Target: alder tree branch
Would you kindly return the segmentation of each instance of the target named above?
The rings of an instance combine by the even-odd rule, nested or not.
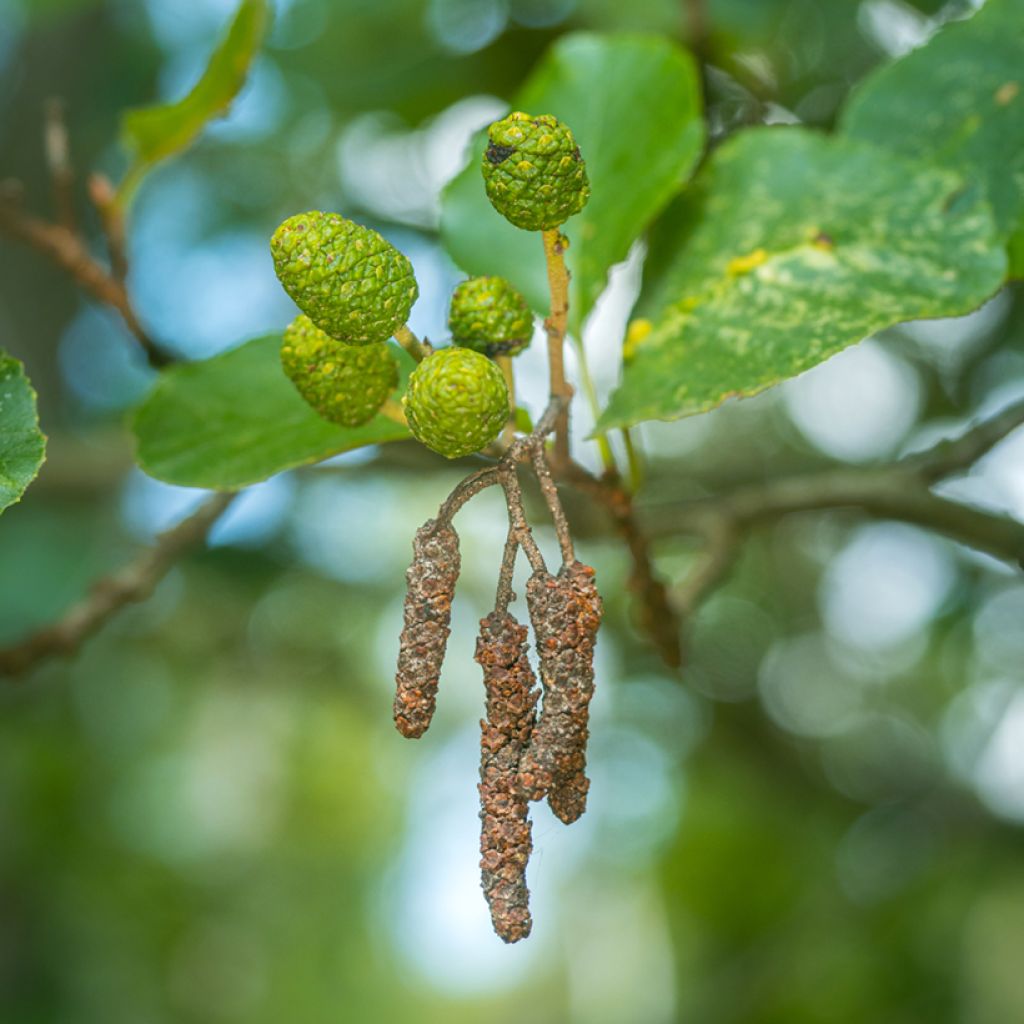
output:
[[[212,497],[190,516],[158,537],[155,543],[136,560],[115,573],[97,580],[85,598],[68,610],[61,619],[12,646],[0,650],[0,676],[17,677],[51,656],[69,656],[125,606],[146,600],[181,555],[204,540],[213,526],[237,495],[223,492]]]
[[[88,192],[98,212],[110,253],[111,267],[107,269],[92,256],[86,241],[78,229],[74,200],[74,176],[62,102],[53,98],[46,104],[44,124],[44,148],[57,217],[55,223],[36,217],[21,209],[21,183],[8,181],[0,185],[0,232],[19,240],[41,253],[66,273],[89,295],[117,311],[154,368],[160,368],[175,361],[174,356],[164,350],[143,327],[132,303],[125,284],[128,268],[126,255],[124,222],[110,183],[100,175],[90,177]]]
[[[628,587],[637,600],[637,627],[651,640],[662,659],[669,667],[676,668],[682,663],[681,636],[681,621],[669,598],[667,589],[655,571],[649,536],[638,526],[632,494],[622,486],[617,477],[611,474],[598,478],[577,463],[571,462],[564,477],[575,488],[597,500],[607,511],[618,534],[625,544],[632,560]]]
[[[633,562],[629,586],[638,598],[639,624],[671,667],[681,664],[681,618],[689,617],[730,572],[746,535],[755,527],[792,513],[844,508],[922,526],[1005,561],[1024,566],[1024,524],[932,493],[934,483],[969,468],[1024,421],[1024,402],[1015,404],[953,439],[884,467],[834,469],[787,478],[742,484],[722,494],[644,512],[650,529],[640,530],[632,495],[611,467],[599,478],[571,460],[569,448],[569,407],[574,391],[565,376],[564,349],[568,325],[569,273],[563,256],[568,242],[558,229],[542,232],[551,300],[546,322],[551,399],[532,433],[514,439],[509,430],[493,448],[497,461],[460,482],[439,509],[438,520],[449,522],[465,503],[488,486],[502,485],[511,520],[499,584],[499,603],[507,606],[516,554],[521,548],[535,568],[544,564],[524,514],[516,466],[529,459],[553,519],[564,562],[574,559],[572,542],[555,485],[556,478],[593,497],[606,509]],[[110,258],[109,271],[94,258],[78,230],[73,201],[74,178],[62,106],[54,100],[46,108],[45,148],[58,220],[52,223],[22,211],[20,185],[0,183],[0,230],[42,252],[91,296],[117,310],[155,368],[175,361],[143,329],[125,286],[128,270],[125,223],[114,186],[102,175],[92,175],[87,182],[90,199],[99,216]],[[0,654],[0,674],[17,675],[51,654],[70,654],[124,605],[146,598],[182,551],[203,539],[234,496],[220,494],[172,530],[134,564],[94,585],[89,596],[60,620]],[[654,570],[651,539],[680,534],[696,536],[702,543],[694,568],[671,594]],[[419,361],[433,349],[403,325],[395,339]],[[693,29],[699,37],[707,37],[703,2],[688,4]],[[554,445],[549,454],[545,439],[554,433]]]
[[[693,535],[704,543],[692,573],[678,585],[674,595],[682,613],[687,616],[726,578],[738,553],[741,540],[752,529],[791,514],[836,509],[854,509],[871,517],[906,522],[932,531],[1020,568],[1024,568],[1024,522],[933,493],[933,484],[969,468],[1014,430],[1024,424],[1024,400],[978,423],[957,438],[947,440],[891,464],[874,467],[829,469],[784,478],[741,484],[725,492],[676,505],[648,508],[645,517],[649,537]]]

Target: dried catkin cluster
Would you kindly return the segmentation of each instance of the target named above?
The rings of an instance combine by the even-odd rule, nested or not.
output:
[[[538,453],[534,465],[553,516],[562,548],[563,565],[556,576],[549,573],[525,519],[518,484],[511,473],[502,480],[511,519],[499,581],[495,610],[482,620],[474,657],[483,669],[487,714],[481,722],[480,800],[481,840],[481,882],[495,932],[508,943],[527,937],[532,928],[526,872],[532,848],[529,802],[546,798],[556,816],[568,825],[585,812],[589,781],[585,775],[590,701],[594,692],[594,648],[603,608],[591,568],[575,560],[560,502]],[[416,533],[401,635],[394,714],[398,730],[407,737],[420,737],[430,725],[448,636],[452,601],[460,566],[458,537],[449,521],[455,506],[450,498],[436,520],[430,520]],[[527,605],[539,656],[543,687],[540,691],[528,658],[528,630],[508,612],[516,555],[523,549],[535,569],[527,585]],[[542,692],[543,701],[539,717],[536,708]]]
[[[481,723],[480,803],[482,885],[496,933],[508,943],[527,937],[532,923],[528,906],[529,895],[525,875],[532,845],[527,798],[518,785],[520,759],[533,730],[539,692],[535,687],[535,678],[526,653],[528,631],[509,613],[495,611],[482,620],[475,656],[483,670],[486,699],[486,717]]]
[[[535,572],[527,584],[527,599],[539,656],[544,695],[543,709],[520,767],[520,784],[531,800],[547,799],[552,810],[566,825],[575,821],[585,812],[589,781],[585,774],[590,702],[594,692],[594,648],[603,606],[594,581],[594,569],[575,560],[562,568],[556,577],[546,572]]]
[[[427,730],[433,717],[440,674],[450,630],[451,606],[461,565],[458,536],[452,526],[429,520],[417,531],[413,544],[413,560],[406,574],[407,590],[404,608],[404,623],[401,635],[394,706],[394,718],[398,730],[407,738],[418,738]]]

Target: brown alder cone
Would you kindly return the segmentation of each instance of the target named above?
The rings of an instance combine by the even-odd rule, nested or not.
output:
[[[404,608],[404,625],[401,633],[394,705],[394,721],[400,733],[409,738],[418,738],[427,730],[433,717],[440,674],[450,630],[451,605],[461,564],[458,535],[450,525],[439,525],[431,518],[418,530],[413,541],[413,560],[406,574],[407,590]]]
[[[531,827],[528,817],[528,802],[518,783],[519,762],[536,721],[535,709],[539,694],[526,651],[528,632],[510,613],[495,611],[482,620],[475,656],[483,670],[486,693],[486,720],[481,721],[481,759],[479,792],[481,804],[481,884],[489,906],[494,930],[505,942],[512,943],[528,936],[532,925],[525,873],[532,848]]]
[[[593,568],[575,561],[563,566],[556,577],[544,572],[535,572],[527,584],[527,600],[538,649],[544,696],[541,714],[520,767],[520,787],[532,801],[546,797],[555,816],[569,825],[585,812],[589,781],[585,774],[590,702],[594,691],[594,647],[602,613],[602,602],[595,585]]]

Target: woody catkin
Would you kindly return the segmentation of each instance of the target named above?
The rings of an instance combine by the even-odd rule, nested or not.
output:
[[[527,583],[527,602],[535,633],[543,687],[543,708],[520,765],[520,786],[530,800],[546,798],[554,814],[567,825],[577,820],[585,811],[589,781],[585,774],[590,702],[594,692],[594,647],[603,609],[591,567],[575,561],[563,566],[556,577],[546,572],[535,572]]]
[[[406,574],[407,587],[396,677],[396,694],[394,702],[394,721],[400,733],[409,738],[418,738],[428,729],[435,709],[438,684],[450,629],[451,607],[461,563],[458,536],[452,526],[428,520],[416,533],[413,543],[413,560]]]
[[[532,844],[527,800],[518,783],[519,762],[534,726],[538,692],[526,652],[528,631],[509,613],[495,611],[482,620],[475,656],[483,670],[486,693],[486,719],[481,722],[480,809],[481,826],[481,882],[496,933],[507,943],[519,941],[530,933],[532,923],[528,905],[529,895],[525,875]]]

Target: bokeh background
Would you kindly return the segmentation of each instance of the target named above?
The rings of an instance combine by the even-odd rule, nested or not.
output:
[[[489,494],[463,513],[464,571],[437,722],[421,742],[403,742],[390,723],[390,693],[410,537],[457,477],[421,448],[358,452],[251,488],[216,529],[210,546],[176,567],[149,602],[122,614],[72,661],[51,663],[0,691],[0,1019],[7,1024],[461,1021],[603,1024],[833,1022],[1011,1024],[1024,1016],[1024,581],[1005,567],[919,530],[838,512],[790,518],[751,537],[738,571],[689,624],[690,664],[680,676],[665,669],[634,629],[624,590],[627,563],[594,509],[569,507],[607,598],[594,716],[592,809],[571,830],[535,809],[534,936],[510,949],[491,934],[476,869],[477,724],[482,698],[472,639],[491,598],[504,513]],[[709,119],[716,136],[743,122],[797,120],[827,128],[848,89],[873,66],[914,46],[970,4],[897,0],[630,0],[280,0],[274,32],[239,103],[189,153],[154,172],[138,199],[131,234],[132,288],[145,323],[186,357],[203,357],[286,323],[292,312],[273,276],[266,239],[284,215],[314,207],[340,210],[376,227],[412,257],[422,292],[411,326],[443,338],[447,297],[460,276],[437,244],[438,190],[460,166],[469,134],[495,117],[547,44],[568,29],[644,29],[688,41],[701,5]],[[0,644],[47,621],[203,497],[133,470],[122,416],[153,379],[116,317],[85,300],[39,256],[0,238],[0,345],[24,360],[37,389],[51,456],[38,481],[0,523]],[[1018,285],[966,319],[910,326],[864,343],[785,387],[692,421],[644,428],[651,505],[741,479],[832,463],[888,459],[1024,392],[1024,302]],[[231,0],[0,0],[0,176],[22,179],[30,207],[48,208],[40,132],[45,98],[65,97],[76,165],[119,175],[118,112],[187,90],[232,8]],[[951,490],[1024,518],[1024,437],[1014,436]],[[601,389],[608,389],[643,256],[622,267],[585,331]],[[682,580],[694,551],[668,539],[657,550],[667,580]],[[542,367],[527,355],[521,380],[540,397]]]

